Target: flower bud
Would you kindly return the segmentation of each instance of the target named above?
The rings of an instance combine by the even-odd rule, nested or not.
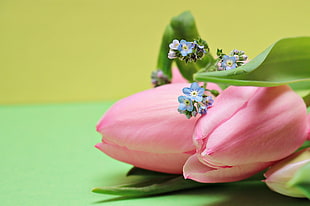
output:
[[[170,59],[174,59],[177,58],[176,53],[175,51],[171,50],[170,50],[168,54],[168,58]]]
[[[274,191],[287,196],[303,198],[310,198],[310,148],[306,148],[278,162],[269,169],[265,174],[266,179],[264,181],[270,189]]]
[[[193,140],[196,147],[196,154],[190,157],[187,161],[184,167],[184,177],[197,181],[209,183],[238,181],[249,177],[273,164],[274,162],[282,159],[288,156],[298,149],[306,139],[308,130],[306,107],[301,97],[299,96],[287,86],[271,87],[234,87],[232,86],[223,91],[215,100],[213,107],[209,110],[207,115],[203,116],[198,120],[194,131]]]
[[[233,56],[234,55],[238,55],[239,54],[239,50],[235,49],[232,51]]]
[[[173,69],[172,67],[172,76],[171,83],[188,83],[188,81],[183,77],[178,68],[174,67]]]
[[[178,97],[183,88],[189,85],[184,83],[176,83],[161,86],[138,93],[125,98],[114,104],[105,114],[97,124],[97,131],[102,134],[102,142],[98,143],[96,147],[113,158],[133,165],[137,167],[161,172],[181,174],[183,166],[188,157],[194,153],[195,148],[191,138],[192,136],[195,124],[198,118],[187,119],[184,115],[180,115],[177,110],[178,106]],[[220,90],[217,85],[210,83],[207,88]]]

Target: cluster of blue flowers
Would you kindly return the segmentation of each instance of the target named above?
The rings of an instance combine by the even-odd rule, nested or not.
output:
[[[183,92],[186,96],[179,96],[178,99],[179,103],[178,111],[182,114],[187,115],[185,116],[189,119],[194,116],[194,117],[198,114],[202,115],[206,114],[208,109],[212,106],[214,101],[212,97],[204,94],[205,90],[204,88],[200,87],[198,83],[194,81],[189,88],[187,87],[183,88]]]
[[[206,43],[202,40],[200,40],[192,42],[188,42],[185,40],[178,41],[180,40],[175,39],[169,46],[170,49],[168,54],[168,58],[170,59],[174,59],[178,58],[186,62],[195,62],[198,60],[202,59],[206,52],[207,52],[208,48],[205,48]]]
[[[217,64],[217,69],[220,71],[225,70],[229,70],[234,69],[245,64],[248,58],[244,51],[240,51],[236,49],[235,49],[232,51],[231,51],[230,55],[226,55],[221,52],[223,51],[218,49],[217,54],[219,56],[219,60]]]

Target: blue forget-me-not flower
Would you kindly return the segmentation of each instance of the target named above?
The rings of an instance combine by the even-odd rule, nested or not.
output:
[[[189,88],[183,88],[183,93],[188,96],[191,100],[199,102],[202,101],[203,97],[202,96],[204,93],[205,89],[199,86],[200,85],[196,82],[194,82],[194,84],[193,82]]]
[[[194,44],[192,42],[188,42],[184,40],[181,40],[179,45],[177,49],[178,49],[183,57],[189,55],[187,54],[191,54],[193,51]]]
[[[178,108],[181,111],[189,111],[189,112],[193,111],[193,105],[192,101],[189,97],[185,96],[180,96],[179,95],[178,100],[180,104]]]
[[[233,69],[237,67],[236,60],[237,59],[233,56],[224,55],[222,61],[221,66],[224,70],[228,70]]]
[[[187,96],[180,96],[179,95],[178,100],[180,104],[178,108],[178,110],[180,113],[185,115],[188,119],[194,116],[195,117],[198,113],[202,115],[206,114],[208,109],[212,106],[214,101],[212,97],[205,94],[204,95],[205,89],[201,87],[200,87],[198,83],[194,82],[188,87],[183,88],[183,93]]]

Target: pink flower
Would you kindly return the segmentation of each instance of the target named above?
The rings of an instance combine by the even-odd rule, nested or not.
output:
[[[308,138],[307,138],[310,142],[310,113],[308,116],[308,123],[309,127],[308,134]]]
[[[295,153],[271,166],[268,171],[264,174],[266,178],[265,182],[269,188],[281,194],[293,197],[299,197],[301,198],[306,197],[310,198],[309,188],[307,191],[304,187],[309,187],[310,171],[310,147]]]
[[[295,151],[307,138],[306,108],[302,99],[287,86],[281,86],[277,87],[264,88],[250,87],[230,87],[222,92],[215,100],[214,105],[209,111],[207,115],[199,119],[195,128],[193,138],[196,149],[196,154],[192,155],[187,161],[184,167],[184,176],[195,181],[210,183],[236,181],[247,178],[269,166],[274,162],[286,157]]]
[[[171,83],[187,83],[188,81],[183,77],[178,68],[174,67],[173,69],[172,67],[172,78]]]
[[[178,97],[182,92],[182,88],[186,87],[190,84],[183,84],[177,83],[162,86],[138,93],[123,99],[114,104],[105,114],[99,122],[97,126],[97,131],[103,135],[102,142],[97,144],[96,147],[108,155],[116,159],[133,165],[142,168],[161,172],[182,174],[183,165],[190,155],[194,154],[195,150],[192,140],[192,135],[197,118],[188,119],[177,111],[179,105],[178,101]],[[209,89],[220,89],[214,84],[208,84]]]

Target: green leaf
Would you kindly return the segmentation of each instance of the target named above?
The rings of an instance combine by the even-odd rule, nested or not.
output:
[[[188,11],[182,12],[179,16],[173,17],[170,24],[174,31],[176,39],[180,39],[179,40],[183,39],[187,41],[193,41],[200,38],[196,25],[195,20],[191,13]],[[209,54],[211,53],[207,53],[203,59],[198,61],[196,62],[198,63],[186,63],[177,59],[176,62],[177,66],[179,69],[182,76],[191,82],[193,81],[193,74],[197,73],[202,67],[204,67],[212,62],[214,62],[214,58]]]
[[[193,74],[197,73],[199,70],[200,69],[196,63],[185,63],[185,62],[178,59],[175,60],[178,68],[182,76],[190,82],[193,82]]]
[[[299,151],[306,148],[310,147],[310,141],[305,141],[302,146],[297,149],[297,151]]]
[[[168,58],[169,47],[169,45],[175,38],[175,34],[170,24],[166,28],[162,38],[162,42],[160,48],[160,50],[157,63],[157,69],[162,70],[164,74],[168,76],[171,80],[172,74],[171,70],[172,62],[173,61]]]
[[[290,38],[282,39],[272,45],[249,62],[246,64],[235,69],[223,71],[196,73],[194,76],[194,80],[198,81],[209,82],[223,83],[231,85],[246,86],[257,86],[268,87],[289,84],[296,90],[304,90],[309,89],[310,73],[310,37],[298,37],[294,38]]]
[[[309,107],[310,105],[310,93],[308,94],[307,95],[303,97],[303,99],[307,107]]]
[[[196,25],[195,20],[191,13],[192,12],[186,11],[177,16],[172,18],[170,24],[174,31],[177,39],[178,37],[179,39],[183,38],[186,39],[188,41],[193,41],[199,37],[198,31]]]
[[[91,190],[96,193],[99,193],[113,195],[128,197],[139,197],[155,195],[168,193],[182,190],[198,188],[203,187],[207,187],[215,183],[202,183],[196,182],[192,180],[186,179],[181,175],[156,172],[135,167],[134,166],[127,174],[129,181],[130,177],[134,175],[139,176],[139,179],[131,183],[113,186],[98,187]],[[262,171],[243,181],[257,181],[262,179],[264,171]]]
[[[162,178],[157,178],[150,181],[145,184],[140,184],[114,186],[102,187],[94,188],[92,191],[96,193],[124,196],[139,197],[145,196],[156,195],[170,192],[188,189],[193,188],[204,187],[208,184],[199,183],[191,180],[185,180],[183,176],[176,176],[178,177]]]

